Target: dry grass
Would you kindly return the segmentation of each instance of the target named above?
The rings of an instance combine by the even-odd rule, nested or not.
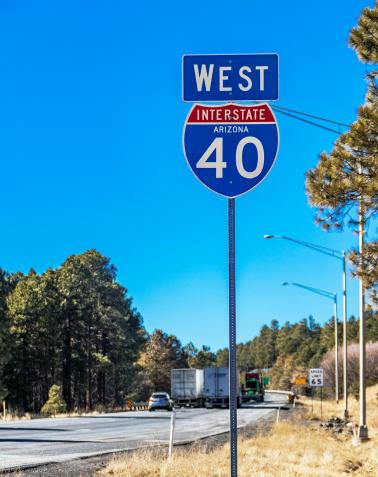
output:
[[[335,416],[342,417],[343,415],[344,405],[342,399],[337,405],[335,401],[323,401],[322,406],[322,415],[321,412],[321,403],[319,399],[314,400],[314,411],[312,414],[312,407],[311,398],[301,398],[299,402],[301,404],[307,409],[309,416],[315,419],[321,419],[325,420]],[[367,412],[369,433],[369,437],[378,441],[378,385],[367,388]],[[349,398],[348,404],[350,419],[353,423],[357,424],[359,419],[359,402],[354,398]]]
[[[377,398],[378,386],[368,389],[368,423],[371,439],[359,447],[353,446],[350,435],[335,436],[319,427],[318,423],[303,425],[298,413],[298,423],[282,422],[275,425],[268,436],[260,435],[254,438],[240,441],[238,454],[239,464],[239,477],[248,477],[254,476],[263,477],[331,477],[347,475],[371,477],[378,477],[378,402]],[[147,449],[132,454],[122,455],[112,460],[103,473],[108,476],[125,477],[229,477],[229,450],[228,446],[224,446],[208,452],[205,447],[188,450],[175,448],[173,461],[169,464],[166,459],[166,450]],[[324,403],[324,416],[339,415],[342,411],[342,405]],[[351,411],[357,416],[358,404],[355,400],[351,400]],[[304,406],[311,406],[311,401],[305,399]],[[320,403],[316,402],[315,407],[320,411]]]
[[[30,413],[26,413],[20,416],[13,414],[7,413],[5,419],[2,416],[0,419],[0,421],[19,421],[50,418],[52,417],[57,418],[73,417],[90,416],[104,414],[103,412],[92,411],[94,412],[87,412],[89,413],[84,412],[80,413],[79,412],[65,413],[53,415],[34,414]]]
[[[39,414],[26,413],[22,415],[7,413],[5,419],[1,413],[0,415],[0,422],[7,421],[18,421],[39,419],[54,418],[80,417],[101,415],[110,413],[127,412],[134,412],[127,409],[122,409],[119,408],[111,410],[101,410],[87,411],[74,411],[67,413],[60,413],[55,415]]]

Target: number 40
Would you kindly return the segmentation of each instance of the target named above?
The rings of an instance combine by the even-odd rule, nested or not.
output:
[[[246,179],[252,179],[258,177],[262,171],[264,164],[264,149],[262,143],[258,138],[251,136],[247,136],[240,140],[236,149],[236,166],[239,174]],[[215,169],[215,175],[217,179],[223,179],[223,169],[227,167],[227,163],[223,161],[223,137],[216,137],[201,157],[195,166],[198,168],[211,168]],[[245,170],[243,159],[243,155],[244,147],[248,144],[252,144],[256,147],[257,153],[257,164],[255,169],[251,171]],[[208,161],[215,150],[215,161]]]

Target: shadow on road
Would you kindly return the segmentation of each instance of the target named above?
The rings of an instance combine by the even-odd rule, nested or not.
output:
[[[45,431],[62,432],[66,432],[70,430],[68,429],[46,428],[35,428],[31,427],[27,428],[23,427],[1,427],[0,425],[0,434],[2,430],[3,431],[28,431],[26,432],[35,431]]]
[[[89,419],[159,419],[166,420],[171,419],[171,415],[170,413],[165,416],[148,415],[144,416],[84,416],[80,417],[80,416],[76,417],[76,416],[71,419],[78,419],[82,418]]]
[[[20,438],[0,438],[0,442],[5,442],[34,443],[76,443],[80,444],[89,443],[98,444],[102,442],[103,441],[95,441],[73,440],[66,440],[44,439],[32,439],[24,438],[26,439]]]
[[[266,405],[268,406],[262,405],[258,405],[254,406],[251,406],[250,409],[274,409],[289,410],[290,408],[286,405]]]

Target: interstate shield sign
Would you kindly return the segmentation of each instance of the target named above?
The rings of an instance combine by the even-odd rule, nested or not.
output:
[[[265,178],[272,168],[277,154],[279,143],[279,134],[277,122],[273,112],[268,104],[248,105],[231,104],[218,105],[193,105],[186,119],[183,134],[183,147],[188,164],[195,176],[206,186],[213,191],[227,197],[236,197],[245,193],[257,186]]]

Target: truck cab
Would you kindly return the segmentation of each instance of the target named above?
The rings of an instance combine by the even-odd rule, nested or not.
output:
[[[242,398],[243,402],[247,402],[253,400],[253,401],[262,402],[264,401],[265,391],[265,380],[262,376],[260,372],[252,371],[245,373],[245,381],[242,388]]]

